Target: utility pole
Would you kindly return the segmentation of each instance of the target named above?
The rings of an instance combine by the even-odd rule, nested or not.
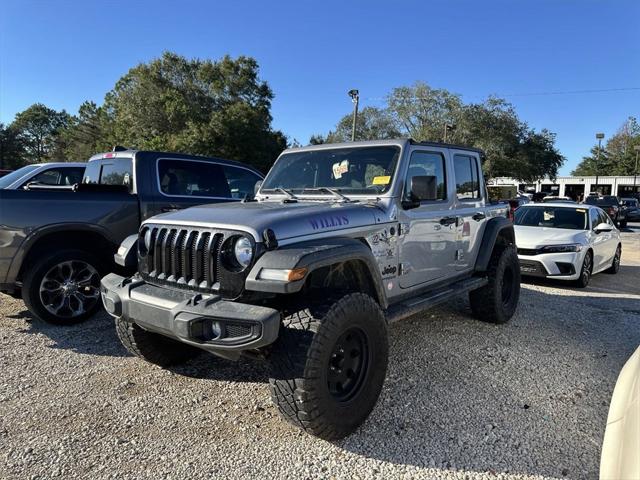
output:
[[[636,179],[638,172],[638,155],[640,151],[640,145],[636,145],[635,144],[634,149],[636,153],[635,160],[634,174],[633,189],[633,193],[635,197],[640,199],[640,195],[638,195],[638,193],[636,189]]]
[[[348,94],[351,98],[354,105],[353,117],[352,130],[352,136],[351,140],[355,142],[356,134],[356,128],[358,111],[359,101],[359,92],[357,89],[353,89],[348,92]]]
[[[598,151],[596,159],[596,179],[595,190],[597,194],[598,192],[599,174],[599,169],[601,150],[601,142],[604,137],[604,133],[596,133],[596,138],[598,141]]]

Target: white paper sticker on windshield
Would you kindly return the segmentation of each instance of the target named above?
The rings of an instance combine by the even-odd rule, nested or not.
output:
[[[344,160],[341,162],[335,163],[332,167],[333,175],[335,179],[340,179],[344,173],[347,173],[349,169],[349,164],[348,160]]]

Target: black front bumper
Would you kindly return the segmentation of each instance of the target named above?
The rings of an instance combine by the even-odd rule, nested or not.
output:
[[[220,296],[181,291],[151,285],[136,277],[127,278],[114,274],[109,274],[102,279],[101,284],[102,299],[106,310],[111,315],[139,325],[143,329],[164,335],[228,358],[236,358],[242,351],[262,347],[272,343],[277,339],[280,323],[280,313],[275,309],[223,300]]]

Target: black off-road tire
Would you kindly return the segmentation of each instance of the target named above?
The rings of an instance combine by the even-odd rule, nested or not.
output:
[[[272,375],[270,386],[272,400],[287,421],[311,434],[326,440],[336,440],[349,435],[364,422],[376,404],[385,379],[388,360],[388,347],[387,326],[384,314],[375,300],[363,293],[351,293],[344,296],[316,302],[283,317],[280,335],[271,354]],[[346,377],[344,384],[335,379]]]
[[[518,257],[514,246],[510,245],[502,250],[494,250],[487,272],[488,284],[469,293],[470,304],[472,311],[477,318],[485,322],[500,324],[508,322],[516,311],[520,292],[520,271]]]
[[[576,287],[581,288],[586,288],[590,281],[593,269],[593,255],[590,250],[586,253],[581,267],[580,274],[579,278],[573,282]]]
[[[164,368],[181,364],[199,355],[202,351],[199,349],[164,336],[159,334],[147,331],[135,324],[120,318],[116,318],[115,324],[118,337],[126,349],[132,354],[148,362]]]
[[[605,269],[605,273],[612,274],[616,274],[618,273],[620,269],[621,251],[621,245],[618,245],[613,259],[612,264],[606,271]]]
[[[41,256],[25,265],[25,270],[21,292],[23,300],[28,310],[38,318],[48,323],[59,325],[72,325],[85,321],[98,311],[103,306],[99,294],[99,286],[100,278],[107,272],[104,263],[96,256],[89,252],[77,249],[65,249],[52,252]],[[41,296],[41,285],[46,275],[56,266],[68,262],[83,262],[94,269],[97,275],[97,297],[90,307],[83,313],[73,316],[57,315],[48,310]]]

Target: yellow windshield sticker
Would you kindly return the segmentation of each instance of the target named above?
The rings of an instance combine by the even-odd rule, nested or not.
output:
[[[585,213],[586,211],[586,209],[576,209],[577,212]]]
[[[390,181],[391,177],[389,176],[377,176],[373,178],[372,184],[375,185],[387,185]]]

